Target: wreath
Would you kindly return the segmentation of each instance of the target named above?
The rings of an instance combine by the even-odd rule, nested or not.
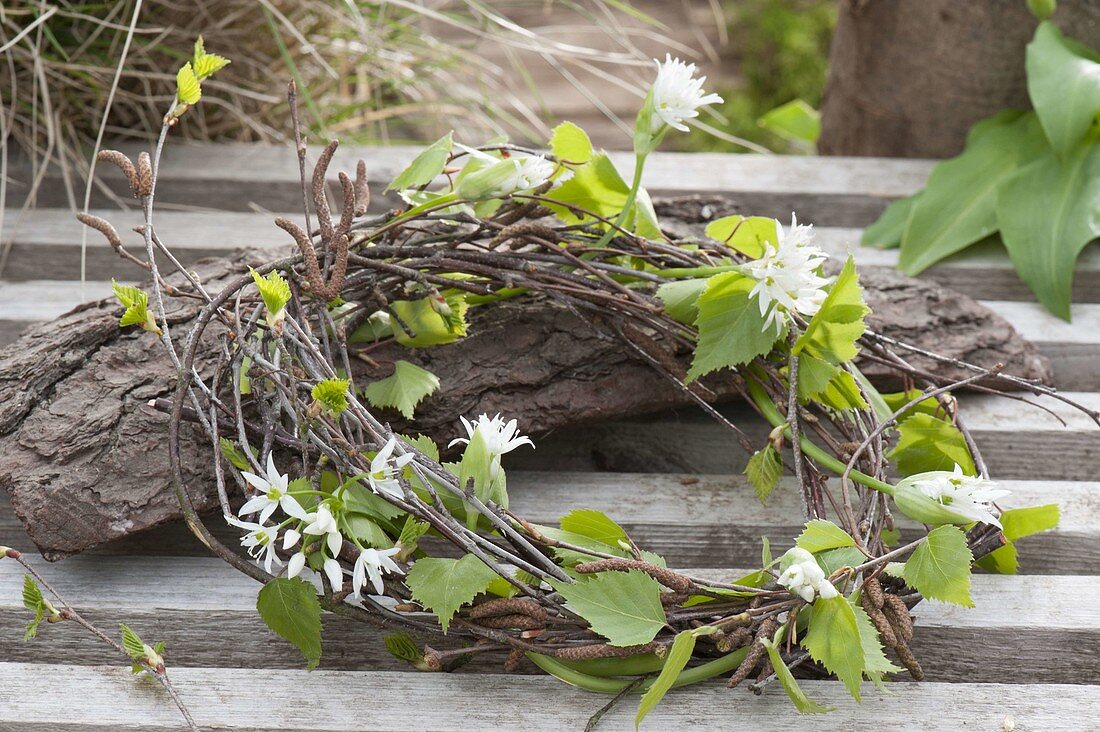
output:
[[[575,124],[556,127],[546,155],[507,144],[470,148],[446,136],[425,149],[390,185],[409,203],[406,209],[371,217],[365,164],[340,177],[339,216],[331,214],[324,184],[337,142],[326,146],[309,176],[292,84],[289,97],[302,181],[304,222],[276,219],[298,251],[238,276],[219,292],[209,292],[158,237],[153,221],[158,162],[168,131],[201,95],[201,82],[229,61],[203,50],[178,72],[178,93],[153,155],[100,154],[123,169],[144,211],[145,259],[129,253],[107,220],[80,217],[151,274],[152,292],[115,284],[124,327],[137,326],[158,338],[179,372],[168,424],[175,492],[191,530],[220,558],[263,584],[256,604],[267,626],[301,650],[311,669],[321,658],[321,611],[349,616],[385,632],[389,651],[420,669],[453,670],[474,656],[498,655],[511,671],[526,658],[563,682],[606,694],[640,693],[639,723],[670,689],[720,675],[757,690],[777,679],[800,712],[828,711],[801,691],[793,668],[835,675],[858,700],[864,680],[880,685],[892,674],[924,675],[912,649],[912,606],[925,597],[970,606],[971,566],[1008,573],[1016,569],[1014,539],[1055,526],[1056,505],[999,511],[1002,496],[959,414],[952,392],[981,381],[1063,398],[1036,382],[944,358],[870,331],[854,261],[830,271],[808,225],[733,215],[711,221],[703,238],[673,240],[665,236],[640,181],[646,158],[662,139],[718,96],[705,94],[692,66],[667,57],[638,115],[634,138],[637,163],[630,184]],[[587,508],[567,512],[555,526],[533,524],[509,508],[504,455],[534,445],[507,416],[460,415],[465,429],[447,447],[462,449],[455,462],[442,462],[440,447],[427,437],[395,433],[378,414],[391,408],[411,418],[418,403],[440,386],[428,369],[398,359],[391,377],[356,384],[351,363],[357,351],[391,339],[411,348],[435,347],[465,337],[469,310],[504,300],[551,301],[612,332],[726,428],[732,440],[750,453],[746,475],[763,501],[788,469],[801,490],[805,528],[778,558],[764,539],[760,567],[744,576],[718,580],[686,575],[636,544],[613,518]],[[244,554],[219,542],[192,505],[181,464],[180,433],[197,428],[208,439],[224,521],[240,529]],[[707,376],[720,371],[774,428],[765,444],[755,444],[708,402]],[[173,332],[165,315],[165,293],[201,301],[202,310],[189,332]],[[861,375],[856,359],[884,365],[913,388],[882,394]],[[969,377],[947,382],[908,363],[914,353],[967,369]],[[135,636],[126,647],[137,663],[163,675],[163,657]],[[898,512],[924,527],[904,538],[893,522]],[[38,594],[36,621],[58,612]],[[179,273],[170,285],[157,260]]]

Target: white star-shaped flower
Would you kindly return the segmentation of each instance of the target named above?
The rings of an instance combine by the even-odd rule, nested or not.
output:
[[[992,512],[991,503],[1008,495],[1010,491],[998,488],[996,483],[986,478],[966,475],[957,463],[952,472],[940,471],[929,473],[917,480],[913,481],[913,486],[926,496],[957,514],[974,521],[1001,527],[999,520]]]
[[[343,539],[336,520],[327,504],[323,503],[318,506],[316,513],[306,514],[302,520],[308,525],[304,528],[304,534],[323,537],[331,555],[337,555],[342,545]]]
[[[262,477],[247,471],[241,473],[249,485],[260,492],[250,499],[240,508],[239,515],[244,516],[259,511],[259,523],[265,523],[280,505],[287,514],[300,518],[304,512],[296,500],[287,494],[289,479],[288,474],[281,474],[276,468],[272,453],[268,453],[266,475]]]
[[[792,213],[792,224],[786,232],[776,220],[777,243],[766,243],[765,251],[762,257],[744,264],[743,273],[757,281],[749,295],[757,299],[761,315],[765,317],[764,330],[774,326],[778,333],[786,323],[789,313],[794,312],[810,317],[817,313],[827,296],[826,288],[833,279],[820,276],[818,269],[828,258],[827,254],[812,244],[813,236],[812,226],[798,225],[796,216]]]
[[[390,549],[380,551],[373,548],[366,548],[361,551],[353,566],[352,579],[354,595],[358,597],[365,582],[368,577],[376,594],[381,594],[385,591],[382,576],[385,573],[405,574],[391,558],[401,550],[398,546]]]
[[[651,122],[651,133],[656,133],[664,124],[681,131],[688,131],[687,126],[683,124],[683,120],[697,117],[699,108],[706,105],[723,103],[723,99],[715,93],[706,94],[702,87],[707,77],[694,78],[696,68],[694,64],[687,64],[681,60],[672,58],[670,54],[666,54],[666,59],[663,63],[655,59],[657,66],[657,75],[652,87],[652,98],[654,115]]]
[[[379,450],[371,461],[370,470],[367,476],[368,483],[375,493],[383,493],[401,500],[404,496],[402,487],[397,477],[397,471],[415,459],[415,454],[407,453],[391,459],[396,445],[396,438],[391,436],[385,445]]]
[[[553,173],[556,167],[554,163],[540,155],[536,156],[512,157],[507,162],[513,166],[513,171],[499,186],[491,197],[500,197],[536,188],[546,182]]]
[[[513,419],[506,422],[499,414],[490,419],[487,414],[481,414],[475,422],[471,422],[464,417],[459,417],[468,434],[468,438],[456,438],[448,445],[468,444],[476,432],[481,434],[491,456],[491,477],[495,477],[499,471],[500,467],[501,456],[523,445],[535,446],[529,437],[518,435],[518,421]]]
[[[830,599],[839,595],[834,585],[828,581],[823,571],[811,553],[799,547],[794,547],[785,554],[782,562],[786,567],[777,579],[777,583],[800,597],[807,602],[814,602],[815,595],[825,599]]]
[[[274,566],[282,566],[282,562],[276,554],[276,543],[278,531],[278,526],[266,526],[261,523],[244,521],[226,513],[223,518],[231,525],[248,531],[240,540],[241,546],[246,548],[250,557],[258,562],[262,560],[265,571],[272,575]]]

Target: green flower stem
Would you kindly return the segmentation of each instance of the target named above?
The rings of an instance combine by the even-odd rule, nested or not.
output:
[[[734,271],[741,271],[744,265],[721,265],[719,266],[705,266],[689,268],[672,268],[662,269],[652,272],[657,276],[669,279],[707,277],[717,274]]]
[[[587,674],[569,667],[559,660],[548,656],[529,652],[527,655],[529,659],[547,673],[571,685],[590,691],[612,695],[620,693],[631,684],[630,680],[607,678]],[[710,662],[682,671],[673,684],[673,688],[690,685],[733,670],[740,665],[749,650],[747,646]],[[646,680],[635,688],[632,693],[643,693],[649,689],[656,677]],[[631,659],[618,659],[626,662]]]
[[[775,428],[786,424],[786,417],[780,413],[774,402],[768,395],[761,384],[753,378],[745,378],[747,390],[751,399],[768,422]],[[844,473],[847,466],[842,462],[803,436],[799,441],[804,454],[840,476]],[[858,471],[853,470],[850,474],[851,479],[865,486],[892,496],[895,491],[895,486]],[[791,432],[788,426],[783,432],[790,439]]]
[[[641,186],[642,175],[647,154],[638,153],[636,157],[636,164],[630,189],[622,209],[616,219],[613,226],[608,229],[594,247],[601,248],[607,245],[618,230],[622,228],[636,200],[637,194]]]
[[[643,653],[623,658],[603,658],[580,661],[573,661],[562,659],[555,659],[564,665],[576,671],[597,677],[622,677],[643,675],[660,671],[664,667],[665,659],[653,653]]]

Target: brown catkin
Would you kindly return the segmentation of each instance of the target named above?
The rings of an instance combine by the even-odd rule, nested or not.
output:
[[[525,652],[520,649],[514,649],[509,652],[503,667],[505,671],[511,673],[517,670],[525,657]]]
[[[521,246],[527,237],[534,236],[545,240],[549,242],[556,243],[559,239],[557,232],[552,228],[546,225],[531,221],[522,221],[517,223],[506,226],[498,232],[490,242],[490,248],[494,248],[511,240],[517,240]]]
[[[529,630],[543,627],[544,623],[527,615],[521,614],[511,614],[481,618],[475,621],[479,625],[483,627],[497,629],[514,629]]]
[[[925,677],[923,670],[908,645],[901,641],[894,649],[897,656],[902,663],[909,672],[912,678],[917,681],[923,681]]]
[[[339,144],[337,140],[332,140],[322,151],[315,166],[312,178],[312,196],[318,220],[318,227],[323,240],[330,240],[334,233],[329,205],[325,191],[326,175],[333,156]]]
[[[897,637],[889,621],[884,614],[880,607],[876,607],[872,598],[865,592],[861,599],[862,606],[875,626],[881,637],[883,642],[887,647],[892,648],[897,645]]]
[[[868,577],[863,584],[864,597],[868,597],[876,608],[881,609],[884,603],[884,594],[880,581],[875,577]]]
[[[640,560],[620,559],[604,559],[596,561],[579,564],[575,567],[575,571],[582,574],[588,574],[606,571],[625,571],[638,570],[648,574],[662,584],[675,592],[687,593],[694,586],[691,580],[670,570]]]
[[[97,155],[98,160],[111,163],[120,169],[126,178],[130,187],[131,191],[135,198],[139,198],[139,188],[136,170],[132,161],[124,154],[116,150],[101,150]]]
[[[745,658],[726,684],[728,688],[734,688],[749,676],[766,653],[766,649],[760,641],[764,638],[771,638],[778,628],[778,623],[773,619],[769,618],[761,623],[755,635],[755,639]]]
[[[153,191],[153,174],[151,160],[149,153],[144,151],[139,154],[137,163],[135,180],[137,185],[133,190],[136,197],[141,198],[152,195]]]
[[[596,644],[556,649],[554,656],[559,659],[580,661],[601,658],[612,658],[623,657],[652,652],[657,653],[663,648],[663,644],[654,641],[641,645],[619,647],[606,644]]]
[[[899,596],[891,594],[885,594],[883,611],[893,626],[897,635],[907,644],[913,637],[913,623],[907,607]]]
[[[362,216],[368,213],[371,197],[366,170],[366,165],[364,160],[358,160],[354,185],[354,197],[355,203],[354,212],[356,216]]]
[[[468,618],[477,619],[495,616],[518,614],[522,614],[541,621],[546,621],[547,613],[545,609],[531,600],[512,598],[497,598],[479,604],[471,608],[468,613]]]
[[[109,243],[116,251],[122,248],[122,244],[118,234],[114,227],[106,220],[90,214],[81,213],[76,213],[76,218],[82,223],[99,232],[107,239]]]

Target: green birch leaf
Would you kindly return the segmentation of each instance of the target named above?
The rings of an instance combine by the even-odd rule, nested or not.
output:
[[[445,634],[452,618],[460,607],[471,602],[477,595],[485,591],[488,585],[499,575],[474,555],[467,554],[460,559],[426,557],[413,562],[405,581],[414,599],[437,616]]]
[[[778,484],[782,473],[782,461],[780,456],[770,443],[766,447],[755,452],[749,459],[744,473],[752,486],[759,500],[764,503]]]
[[[1095,53],[1083,45],[1065,37],[1053,23],[1046,21],[1039,23],[1034,37],[1025,50],[1028,92],[1045,134],[1057,156],[1065,160],[1077,146],[1092,124],[1100,107],[1100,60]]]
[[[851,361],[859,352],[856,343],[866,329],[864,318],[871,311],[864,302],[853,258],[849,257],[820,308],[796,342],[794,348],[796,355],[805,352],[835,365]]]
[[[201,98],[201,87],[197,76],[190,63],[187,63],[178,70],[177,75],[177,98],[182,104],[192,105],[196,104]]]
[[[429,371],[407,361],[399,360],[395,364],[394,373],[390,376],[371,383],[364,390],[364,395],[372,405],[379,408],[390,407],[396,408],[406,419],[412,420],[416,405],[423,399],[435,392],[440,387],[439,379]]]
[[[291,292],[288,283],[278,272],[273,270],[265,277],[260,275],[252,268],[251,275],[264,303],[267,312],[266,316],[269,323],[283,310],[291,298]]]
[[[949,422],[926,413],[916,413],[901,421],[898,426],[899,441],[887,456],[896,463],[898,471],[906,476],[933,471],[951,471],[957,463],[967,475],[976,475],[976,468],[961,431]]]
[[[771,639],[764,638],[760,640],[766,650],[773,669],[781,685],[799,712],[803,714],[817,714],[832,711],[835,707],[828,707],[815,702],[807,697],[788,667],[778,649]]]
[[[197,39],[194,48],[192,63],[193,70],[200,81],[210,76],[230,63],[229,59],[223,57],[215,54],[209,54],[205,50],[201,34]]]
[[[856,700],[860,700],[860,686],[863,678],[864,660],[862,641],[853,605],[842,594],[829,599],[818,598],[813,605],[813,612],[802,645],[813,658],[838,677]]]
[[[415,188],[431,183],[443,170],[449,160],[453,145],[453,130],[442,137],[424,150],[390,183],[385,192]]]
[[[831,576],[835,571],[843,567],[855,567],[866,561],[866,557],[859,549],[852,547],[842,547],[823,551],[815,555],[818,564],[827,576]]]
[[[1050,150],[1034,114],[1002,113],[975,126],[968,139],[967,146],[961,154],[936,166],[914,206],[904,231],[899,254],[899,269],[906,274],[915,275],[935,263],[994,233],[998,228],[996,208],[997,188],[1007,175]]]
[[[744,217],[740,215],[731,215],[714,220],[707,225],[705,232],[708,237],[724,243],[728,246],[754,259],[760,258],[764,253],[768,242],[775,246],[778,239],[776,219],[762,217]]]
[[[311,390],[311,396],[321,404],[330,413],[337,416],[347,409],[348,405],[347,395],[350,384],[349,380],[345,379],[327,378],[317,383]]]
[[[946,525],[935,529],[928,534],[926,541],[921,543],[905,563],[902,576],[906,583],[918,591],[927,599],[937,599],[967,607],[974,606],[970,594],[972,554],[968,546],[964,532],[958,527]]]
[[[275,578],[266,583],[259,593],[257,600],[257,610],[267,626],[278,635],[296,647],[307,660],[307,668],[311,670],[317,666],[322,655],[321,638],[321,608],[313,585],[301,579]]]
[[[910,216],[920,194],[893,201],[873,224],[864,229],[861,239],[861,244],[882,249],[890,249],[899,247]]]
[[[669,650],[660,673],[643,695],[635,717],[635,731],[644,719],[659,703],[672,687],[681,672],[690,660],[696,643],[696,632],[692,630],[685,630],[677,634]]]
[[[841,547],[851,547],[855,545],[854,539],[846,532],[833,522],[822,519],[814,519],[807,522],[803,531],[795,541],[796,545],[810,553],[814,553]]]
[[[1039,506],[1006,510],[1001,514],[1002,532],[1008,543],[977,561],[977,565],[987,571],[1005,574],[1016,574],[1018,570],[1018,554],[1014,543],[1017,539],[1056,528],[1059,521],[1059,507],[1056,503]]]
[[[1080,251],[1091,241],[1100,237],[1100,135],[1093,133],[1082,143],[1065,153],[1063,162],[1050,153],[1031,163],[1003,182],[998,192],[997,211],[1002,238],[1017,272],[1046,308],[1063,319],[1070,320],[1070,303],[1075,264]]]
[[[827,384],[825,389],[817,398],[824,405],[833,409],[838,410],[867,409],[868,405],[853,375],[848,371],[839,367]]]
[[[590,579],[573,584],[553,583],[572,610],[588,621],[595,632],[607,638],[610,644],[619,647],[644,644],[651,641],[667,622],[660,598],[661,589],[658,582],[648,575],[639,571],[624,572],[600,572]]]
[[[614,548],[620,548],[620,541],[628,541],[628,536],[625,530],[602,512],[591,509],[576,509],[561,518],[560,525],[562,530],[593,539]]]
[[[138,635],[129,627],[125,624],[120,624],[120,628],[122,633],[122,644],[124,648],[133,660],[138,661],[144,659],[146,655],[144,647],[144,643]]]
[[[220,437],[219,442],[220,450],[223,457],[232,465],[239,470],[252,470],[251,464],[247,457],[238,445],[234,442],[224,437]]]
[[[439,463],[440,457],[438,447],[430,437],[421,434],[415,436],[407,435],[399,435],[399,438],[433,460]]]
[[[830,384],[840,371],[839,367],[815,356],[804,353],[799,356],[798,367],[798,395],[801,402],[819,401],[828,388]]]
[[[29,640],[36,637],[39,626],[45,615],[46,610],[43,596],[40,589],[34,579],[29,575],[24,575],[24,580],[22,592],[22,601],[25,608],[35,614],[28,623],[24,633],[24,641]]]
[[[586,132],[574,123],[566,121],[560,124],[553,129],[549,144],[552,152],[559,161],[580,165],[588,162],[593,157],[593,148],[590,140]]]
[[[708,279],[706,288],[697,301],[699,313],[696,323],[699,332],[698,343],[686,381],[691,381],[719,369],[744,364],[756,357],[768,353],[781,335],[772,328],[767,329],[757,301],[748,295],[756,281],[733,272],[716,275]]]
[[[666,313],[676,321],[689,325],[694,325],[698,316],[697,301],[707,286],[707,279],[703,278],[680,280],[665,283],[658,287],[656,295],[663,302]]]

